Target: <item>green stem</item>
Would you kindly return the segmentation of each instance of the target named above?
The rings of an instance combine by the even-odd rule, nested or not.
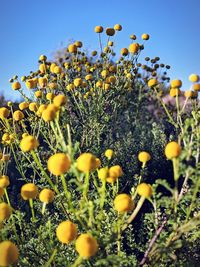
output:
[[[10,201],[9,198],[7,191],[6,187],[5,189],[4,187],[4,191],[8,205],[11,207]]]
[[[47,263],[46,263],[44,267],[48,267],[51,266],[52,261],[53,261],[55,256],[57,252],[57,249],[54,249],[52,254],[50,258]]]
[[[80,266],[80,262],[81,263],[83,259],[80,255],[76,260],[71,266],[72,267],[76,267]]]
[[[33,199],[31,199],[33,198],[29,199],[29,204],[31,209],[32,217],[33,221],[35,221],[35,216],[33,204]]]

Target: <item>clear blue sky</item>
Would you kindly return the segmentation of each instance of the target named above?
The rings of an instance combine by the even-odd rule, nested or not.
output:
[[[199,50],[200,38],[200,19],[199,15],[200,7],[200,0],[168,0],[164,1],[160,0],[124,0],[120,1],[116,0],[87,1],[81,0],[74,1],[62,0],[0,0],[0,20],[1,24],[0,33],[0,92],[4,94],[8,99],[14,99],[18,96],[17,92],[13,92],[8,82],[9,78],[16,74],[20,76],[28,74],[30,70],[35,70],[37,66],[37,60],[40,54],[45,54],[50,57],[52,52],[59,48],[61,43],[67,43],[70,38],[83,41],[85,46],[90,49],[96,49],[98,46],[97,36],[93,31],[94,26],[99,25],[106,27],[119,23],[123,25],[123,31],[117,35],[116,40],[119,48],[128,46],[129,42],[129,35],[133,33],[139,36],[145,32],[150,34],[151,38],[147,44],[147,48],[143,52],[141,59],[147,56],[159,56],[162,62],[172,66],[170,73],[171,78],[181,78],[183,81],[183,89],[188,89],[190,84],[187,80],[189,74],[194,73],[200,74],[200,54]]]

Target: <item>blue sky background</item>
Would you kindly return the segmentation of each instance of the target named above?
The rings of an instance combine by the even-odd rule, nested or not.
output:
[[[123,25],[123,31],[119,33],[115,39],[119,48],[128,46],[130,42],[129,35],[133,33],[140,37],[143,32],[151,34],[151,39],[147,42],[146,47],[142,54],[141,59],[147,56],[153,57],[158,55],[162,62],[173,66],[169,73],[171,78],[180,78],[183,82],[183,89],[188,89],[190,86],[188,79],[189,74],[194,73],[200,74],[200,55],[199,51],[200,39],[200,20],[199,16],[200,6],[200,0],[168,0],[164,1],[160,0],[126,0],[120,1],[116,0],[98,1],[90,0],[86,1],[48,0],[0,0],[0,81],[0,92],[4,94],[7,99],[17,99],[19,95],[12,90],[8,81],[10,77],[16,74],[20,76],[28,74],[30,70],[35,70],[37,67],[37,61],[40,54],[46,54],[49,58],[55,50],[61,47],[61,43],[67,44],[70,39],[79,40],[83,41],[85,47],[92,50],[98,48],[98,40],[96,35],[93,30],[96,25],[101,25],[105,27],[111,27],[118,23]]]

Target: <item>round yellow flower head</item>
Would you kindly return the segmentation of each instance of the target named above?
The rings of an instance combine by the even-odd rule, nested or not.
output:
[[[53,90],[57,88],[57,83],[53,82],[52,82],[48,84],[49,89]]]
[[[64,95],[60,94],[56,96],[55,96],[53,100],[54,105],[58,107],[63,106],[65,103],[66,105],[67,99],[68,98]]]
[[[38,193],[38,188],[35,184],[31,183],[28,183],[24,185],[21,188],[21,197],[25,200],[33,199],[37,197]]]
[[[200,83],[195,83],[197,84],[193,84],[193,90],[196,91],[200,91]]]
[[[182,85],[182,81],[177,79],[178,80],[172,80],[171,83],[171,88],[180,88]]]
[[[40,55],[39,60],[42,61],[46,61],[47,59],[48,58],[44,55]]]
[[[29,107],[29,103],[27,102],[21,102],[19,105],[19,109],[22,110],[23,110]]]
[[[38,80],[38,82],[40,86],[40,87],[45,88],[43,87],[47,86],[48,82],[48,79],[45,77],[40,77]]]
[[[180,89],[178,88],[171,88],[169,93],[171,97],[175,97],[180,95],[181,93]]]
[[[11,208],[10,207],[7,203],[3,202],[1,203],[0,204],[0,222],[1,222],[8,219],[10,216],[12,212]]]
[[[109,160],[113,157],[114,151],[112,149],[108,149],[105,151],[105,155],[108,159]]]
[[[1,176],[0,177],[0,188],[5,188],[9,186],[10,185],[10,181],[8,176],[4,175],[3,175]]]
[[[21,150],[24,152],[30,152],[30,151],[35,149],[39,146],[39,142],[38,141],[34,136],[29,135],[27,136],[21,140],[20,145]]]
[[[3,107],[1,107],[0,110],[0,119],[5,119],[9,117],[10,112],[7,108]]]
[[[142,183],[138,185],[136,191],[137,189],[137,192],[139,195],[144,197],[147,198],[151,197],[153,192],[151,185],[146,183]]]
[[[7,241],[7,240],[0,243],[0,266],[9,266],[17,262],[19,256],[19,252],[17,246],[13,243],[11,241]]]
[[[149,40],[149,36],[150,38],[149,34],[144,33],[144,35],[143,33],[141,38],[143,39],[141,40]]]
[[[143,163],[145,163],[151,159],[151,155],[147,152],[143,151],[139,153],[138,156],[138,160]]]
[[[74,82],[75,87],[78,87],[82,85],[82,79],[80,78],[76,78],[75,77]]]
[[[56,235],[58,239],[61,243],[67,244],[71,242],[75,239],[76,239],[77,235],[77,226],[73,223],[70,221],[62,221],[58,226],[56,230]]]
[[[39,65],[39,69],[41,73],[45,73],[46,71],[46,65],[43,63]]]
[[[13,82],[12,85],[12,89],[15,90],[19,90],[21,88],[21,84],[17,81],[15,82]]]
[[[4,194],[4,189],[0,187],[0,199]]]
[[[38,90],[39,91],[36,91],[34,95],[35,95],[36,98],[41,98],[42,96],[42,91]]]
[[[135,40],[137,39],[136,35],[132,34],[131,36],[130,34],[130,39]]]
[[[184,96],[187,98],[192,98],[193,94],[193,91],[189,90],[188,90],[184,92]]]
[[[75,247],[80,256],[86,259],[87,259],[93,256],[97,253],[98,249],[98,244],[96,240],[92,235],[85,233],[86,234],[81,234],[77,239],[75,245]]]
[[[70,53],[77,53],[77,46],[74,44],[70,44],[68,47],[69,54]]]
[[[46,108],[42,113],[42,119],[46,122],[53,121],[56,117],[56,112],[54,110]]]
[[[119,212],[127,212],[131,211],[134,207],[134,204],[132,200],[130,195],[126,194],[120,194],[116,196],[114,200],[114,209]]]
[[[109,71],[107,70],[102,70],[101,75],[104,79],[105,78],[109,75]]]
[[[53,202],[54,198],[54,191],[44,188],[46,189],[44,189],[40,192],[39,197],[40,201],[45,203],[49,203]]]
[[[102,179],[100,180],[105,181],[107,179],[108,175],[108,167],[105,167],[98,170],[98,175],[99,179]]]
[[[179,157],[179,156],[181,153],[181,147],[177,142],[173,141],[171,142],[170,142],[166,145],[165,150],[165,154],[167,158],[167,159],[171,159]]]
[[[25,84],[27,88],[27,89],[31,89],[35,88],[35,83],[33,79],[30,79],[26,81]]]
[[[46,99],[50,101],[54,99],[55,96],[54,93],[51,92],[46,94]]]
[[[62,153],[56,153],[49,158],[47,163],[48,169],[52,174],[57,175],[61,175],[67,172],[70,168],[71,163],[70,162],[69,158],[66,154]]]
[[[96,26],[94,30],[96,33],[102,33],[103,31],[103,27],[101,26]]]
[[[127,48],[122,48],[120,52],[122,56],[127,56],[129,52]]]
[[[54,73],[56,74],[60,74],[62,72],[62,68],[58,66],[55,66],[53,70]]]
[[[114,30],[119,31],[123,30],[122,29],[122,26],[120,24],[116,24],[114,27]]]
[[[77,160],[77,169],[82,172],[86,173],[95,169],[96,167],[96,158],[93,154],[89,153],[84,153],[80,155]]]
[[[36,112],[38,110],[38,106],[37,103],[33,102],[29,104],[29,110],[33,112]]]
[[[22,111],[18,110],[13,113],[13,118],[15,121],[19,121],[23,119],[24,117],[24,115]]]
[[[46,110],[47,106],[46,104],[41,104],[38,109],[38,111],[41,115],[43,111]]]
[[[190,81],[194,83],[199,81],[199,75],[195,74],[191,74],[189,77],[189,81]]]
[[[116,165],[109,168],[109,176],[113,177],[117,177],[117,178],[123,175],[123,173],[122,168],[118,165]]]
[[[106,34],[109,36],[113,36],[115,33],[115,29],[113,28],[106,28]]]
[[[148,87],[151,87],[149,88],[156,86],[158,83],[157,79],[153,78],[149,80],[148,83]]]
[[[129,45],[129,52],[133,54],[139,53],[138,52],[140,48],[139,44],[137,43],[133,43]]]
[[[90,74],[89,74],[85,76],[85,80],[89,81],[92,80],[93,76]]]

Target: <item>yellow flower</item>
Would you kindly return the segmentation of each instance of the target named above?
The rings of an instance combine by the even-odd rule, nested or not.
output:
[[[141,40],[149,40],[149,36],[150,38],[149,34],[144,33],[144,35],[143,33],[141,38],[143,39]]]
[[[200,83],[196,83],[198,84],[193,84],[193,90],[196,91],[200,91]]]
[[[0,222],[1,222],[8,219],[10,216],[12,212],[11,208],[10,207],[7,203],[3,202],[1,203],[0,204]]]
[[[15,82],[13,82],[12,85],[12,89],[15,90],[19,90],[21,88],[21,84],[17,81]]]
[[[50,109],[48,109],[48,106],[42,113],[42,119],[46,122],[53,121],[56,117],[56,112],[54,110]]]
[[[0,110],[0,117],[1,119],[5,119],[9,117],[10,112],[7,108],[3,107],[1,107]]]
[[[147,152],[143,151],[139,153],[138,156],[138,160],[143,163],[145,163],[151,159],[151,155]]]
[[[120,24],[116,24],[114,27],[114,30],[119,31],[123,30],[122,29],[122,26]]]
[[[137,189],[137,193],[141,196],[144,196],[146,198],[151,197],[153,192],[152,188],[150,184],[142,183],[138,185],[136,191]]]
[[[33,112],[36,112],[38,110],[38,106],[37,103],[33,102],[29,104],[29,110]]]
[[[108,175],[108,167],[105,167],[98,170],[98,175],[99,179],[101,179],[103,181],[107,179]]]
[[[127,48],[122,48],[120,52],[122,56],[127,56],[129,52]]]
[[[0,187],[0,199],[4,194],[4,189]]]
[[[38,82],[40,86],[40,87],[45,88],[43,87],[47,86],[48,80],[46,77],[40,77],[38,80]]]
[[[135,40],[137,39],[136,35],[132,34],[134,35],[130,35],[130,39]]]
[[[40,114],[40,116],[45,109],[46,111],[47,105],[43,104],[41,104],[38,109],[38,111]]]
[[[40,192],[39,197],[40,201],[45,203],[49,203],[53,202],[54,198],[54,191],[44,188],[46,189],[44,189]]]
[[[77,169],[82,172],[86,173],[95,169],[96,167],[96,158],[93,154],[89,153],[84,153],[80,155],[77,160]]]
[[[28,152],[35,149],[39,146],[39,142],[38,141],[34,136],[29,135],[27,136],[21,140],[20,145],[21,150],[24,152]]]
[[[17,262],[19,256],[19,252],[17,246],[13,243],[11,241],[5,240],[7,241],[2,241],[0,244],[0,252],[1,250],[0,257],[0,266],[10,266],[15,263]]]
[[[55,66],[53,70],[54,73],[56,74],[60,74],[62,72],[62,68],[58,66]]]
[[[82,85],[82,79],[80,78],[76,78],[75,80],[74,78],[74,83],[75,87],[78,87]]]
[[[85,80],[89,81],[93,79],[91,78],[93,78],[91,74],[89,74],[85,76]]]
[[[24,185],[21,188],[21,197],[25,200],[33,199],[37,197],[38,193],[38,188],[35,184],[31,183],[28,183]]]
[[[101,76],[104,78],[105,78],[109,75],[109,71],[108,70],[104,70],[101,72]]]
[[[175,97],[180,95],[181,93],[180,89],[178,88],[171,88],[169,93],[171,97]]]
[[[126,194],[120,194],[116,196],[114,200],[114,209],[119,212],[127,212],[131,211],[134,207],[134,204],[132,200],[130,195]]]
[[[99,158],[95,158],[95,163],[96,161],[95,165],[95,169],[98,169],[101,165],[101,160]]]
[[[23,119],[24,117],[24,115],[22,111],[18,110],[13,113],[13,118],[15,121],[19,121]]]
[[[56,153],[49,158],[47,163],[48,169],[52,174],[57,175],[61,175],[67,172],[70,168],[71,163],[70,162],[69,158],[66,154],[62,153]]]
[[[46,66],[43,62],[41,65],[40,63],[39,69],[41,73],[45,73],[46,71]]]
[[[182,81],[177,79],[178,80],[172,80],[171,83],[171,88],[180,88],[182,85]]]
[[[118,165],[114,165],[116,166],[113,166],[109,168],[109,176],[115,177],[119,177],[123,175],[123,173],[122,168]]]
[[[74,240],[77,236],[77,226],[73,223],[70,221],[62,221],[58,226],[56,230],[56,235],[58,239],[61,243],[67,244]]]
[[[70,53],[77,53],[77,46],[74,44],[70,44],[68,47],[69,54]]]
[[[96,240],[92,235],[85,233],[86,234],[81,234],[77,239],[75,245],[76,249],[80,256],[87,259],[93,256],[97,253],[98,249],[98,244]]]
[[[112,149],[107,149],[105,152],[105,156],[110,160],[113,156],[114,153]]]
[[[19,105],[19,109],[22,110],[23,110],[29,107],[29,103],[27,102],[21,102]]]
[[[94,30],[96,33],[102,33],[103,31],[103,27],[101,26],[96,26]]]
[[[199,75],[195,74],[191,74],[189,77],[189,81],[190,81],[194,83],[199,81]]]
[[[170,159],[177,158],[181,153],[181,148],[179,144],[177,142],[173,141],[171,142],[170,142],[166,145],[165,150],[165,154],[168,159]]]
[[[134,43],[130,44],[129,48],[129,52],[134,54],[138,53],[138,52],[140,48],[140,47],[138,43]]]
[[[188,90],[184,92],[184,96],[187,98],[192,98],[193,94],[193,91],[189,90]]]
[[[35,83],[33,79],[30,79],[25,82],[26,86],[28,89],[32,89],[35,88]]]
[[[116,33],[115,32],[114,28],[106,28],[106,33],[108,36],[112,36]]]
[[[54,82],[52,82],[48,84],[49,89],[53,90],[57,88],[57,84]]]
[[[149,88],[153,87],[158,84],[158,83],[157,79],[153,78],[149,80],[148,83],[148,87],[151,87]]]
[[[39,60],[42,61],[46,61],[47,59],[48,58],[44,55],[40,55]]]
[[[10,181],[8,176],[4,175],[3,175],[1,176],[0,177],[0,188],[5,188],[9,186],[10,185]]]
[[[54,105],[57,107],[59,107],[65,104],[66,104],[67,100],[67,97],[64,95],[60,94],[56,96],[55,96],[53,100]]]
[[[34,95],[35,95],[36,98],[41,98],[42,96],[42,91],[38,90],[39,91],[36,91]]]

